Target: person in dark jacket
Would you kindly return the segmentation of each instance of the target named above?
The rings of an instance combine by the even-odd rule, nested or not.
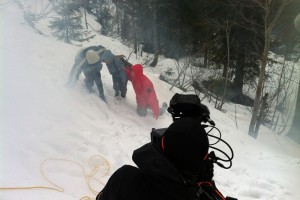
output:
[[[105,50],[102,54],[100,58],[101,62],[105,62],[109,71],[109,72],[112,76],[113,86],[114,91],[115,89],[115,96],[118,97],[119,95],[123,98],[127,97],[126,96],[127,90],[127,84],[128,80],[126,76],[124,64],[123,63],[119,57],[114,55],[110,50]]]
[[[160,114],[159,102],[158,101],[154,87],[152,83],[148,77],[144,75],[142,65],[138,64],[137,64],[130,67],[126,67],[125,71],[128,79],[132,83],[136,96],[137,110],[136,108],[137,113],[141,116],[146,116],[147,112],[147,109],[151,109],[153,113],[153,116],[156,120]]]
[[[192,118],[182,118],[173,122],[166,130],[158,145],[153,143],[146,144],[133,152],[132,158],[137,167],[125,165],[120,168],[112,175],[103,189],[96,197],[97,200],[182,200],[209,199],[199,195],[199,182],[209,181],[212,177],[207,175],[207,168],[206,162],[208,158],[209,141],[205,130],[201,125],[199,121]]]
[[[88,50],[86,53],[86,62],[83,66],[83,72],[85,76],[85,84],[89,92],[92,92],[92,87],[94,84],[95,83],[98,89],[99,93],[99,97],[105,102],[106,102],[106,99],[104,95],[103,85],[102,83],[100,71],[101,71],[102,67],[100,60],[100,58],[96,52],[92,50]]]
[[[76,83],[78,79],[80,74],[83,72],[85,79],[84,81],[87,88],[89,92],[92,92],[92,88],[95,82],[99,92],[99,97],[106,103],[106,99],[104,95],[103,84],[102,85],[101,75],[100,70],[101,72],[102,66],[100,56],[105,49],[103,46],[99,45],[100,46],[92,46],[84,48],[79,51],[75,57],[75,62],[72,68],[69,76],[69,80],[67,84],[67,87],[73,87]]]
[[[91,46],[85,47],[79,50],[76,55],[74,63],[70,72],[68,81],[66,85],[68,87],[73,87],[76,83],[79,78],[79,76],[82,72],[83,71],[83,67],[86,63],[86,52],[90,50],[91,50],[95,51],[98,55],[100,58],[100,56],[106,48],[100,45],[96,46]]]

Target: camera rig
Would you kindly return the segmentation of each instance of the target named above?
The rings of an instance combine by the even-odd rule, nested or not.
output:
[[[170,105],[168,109],[168,112],[172,115],[173,121],[177,120],[177,119],[189,117],[190,118],[195,118],[200,121],[200,123],[204,122],[205,123],[209,123],[214,126],[216,126],[215,125],[214,121],[210,119],[210,113],[209,109],[205,105],[201,103],[199,98],[197,95],[189,94],[184,95],[176,93],[172,98],[170,101]]]
[[[209,138],[213,138],[217,141],[209,145],[209,147],[222,153],[227,159],[218,158],[213,151],[209,153],[209,159],[218,165],[223,168],[228,169],[232,166],[233,151],[230,145],[225,141],[221,137],[221,131],[215,127],[215,122],[210,119],[210,112],[207,106],[201,103],[199,97],[193,94],[180,94],[176,93],[170,100],[170,104],[167,110],[172,115],[173,121],[183,118],[193,118],[198,120],[204,128],[211,128],[210,130],[206,131]],[[163,128],[157,129],[153,128],[150,135],[151,137],[151,142],[158,145],[167,128]],[[229,149],[231,153],[231,156],[229,156],[223,151],[219,149],[214,146],[216,144],[220,141],[224,143]],[[219,136],[213,135],[209,133],[215,128],[219,134]],[[226,167],[218,161],[229,162],[229,166]]]
[[[209,122],[212,126],[216,126],[215,125],[214,121],[210,119],[210,113],[209,109],[205,105],[201,103],[199,97],[195,95],[191,94],[187,94],[185,95],[176,93],[172,98],[170,102],[169,106],[167,110],[172,116],[173,120],[174,121],[181,118],[193,118],[198,119],[200,123],[204,123]],[[153,127],[151,134],[151,142],[157,144],[160,140],[164,134],[166,128],[154,129]]]
[[[229,196],[225,198],[216,193],[210,191],[218,191],[212,179],[213,177],[213,165],[214,163],[221,167],[225,169],[229,169],[232,165],[232,161],[234,154],[232,149],[230,145],[225,141],[221,137],[221,131],[215,127],[215,122],[210,119],[210,112],[207,106],[202,104],[198,96],[193,94],[179,94],[177,93],[171,98],[169,106],[167,110],[172,116],[173,121],[183,118],[194,118],[198,120],[204,128],[210,128],[209,131],[205,130],[209,138],[210,138],[216,141],[209,144],[209,147],[223,154],[226,158],[217,157],[214,151],[211,151],[208,156],[208,166],[211,166],[212,169],[206,169],[209,171],[208,176],[209,177],[205,185],[200,185],[201,190],[209,199],[216,200],[222,199],[231,200],[238,200]],[[159,146],[161,140],[167,128],[161,128],[157,129],[153,128],[150,135],[151,137],[151,142],[155,145]],[[229,148],[231,156],[222,150],[214,146],[221,141]],[[217,130],[219,135],[217,136],[210,134],[211,130]],[[229,166],[224,166],[223,162],[229,162]]]

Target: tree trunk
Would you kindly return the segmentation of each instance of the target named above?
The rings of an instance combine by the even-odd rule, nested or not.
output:
[[[225,102],[227,90],[228,78],[228,71],[230,59],[230,52],[229,37],[230,29],[228,25],[228,21],[227,20],[226,27],[226,36],[227,52],[227,59],[225,67],[224,65],[223,77],[225,78],[225,82],[223,94],[221,101],[221,104],[217,108],[221,110],[223,105]]]
[[[84,15],[85,21],[86,29],[88,29],[87,17],[86,12],[87,14],[87,0],[85,0],[84,5]]]
[[[223,72],[222,77],[224,77],[226,79],[226,83],[227,83],[228,76],[228,72],[230,59],[230,55],[229,50],[230,52],[229,40],[230,28],[228,24],[228,19],[226,22],[226,37],[227,53],[227,57],[226,64],[224,64]],[[226,89],[226,85],[225,86],[225,91]]]
[[[262,91],[263,91],[263,87],[265,72],[269,50],[270,44],[270,35],[274,27],[284,8],[289,2],[288,0],[281,0],[281,4],[276,12],[276,13],[272,19],[271,18],[272,0],[266,0],[261,2],[257,0],[257,2],[261,8],[262,7],[265,11],[264,22],[264,37],[265,41],[264,44],[264,48],[260,63],[260,68],[261,66],[258,82],[254,104],[252,116],[249,127],[248,134],[253,137],[257,139],[257,132],[255,132],[255,125],[257,121]]]
[[[116,5],[116,13],[117,27],[117,32],[119,36],[120,34],[120,10],[119,5],[117,0]]]
[[[256,91],[256,95],[255,97],[253,110],[252,117],[250,122],[248,134],[253,137],[256,138],[257,138],[257,133],[259,133],[255,131],[255,125],[257,121],[259,108],[260,106],[261,95],[263,90],[263,86],[265,74],[265,70],[266,68],[268,55],[270,43],[270,33],[266,26],[265,35],[265,42],[263,54],[261,60],[260,69],[261,67],[260,71],[258,83]]]
[[[244,67],[244,62],[240,55],[238,55],[237,61],[235,69],[235,77],[233,81],[234,90],[236,94],[237,95],[242,94],[243,85],[244,81],[244,74],[245,76]]]
[[[206,42],[204,44],[204,67],[207,68],[208,68],[208,48]]]
[[[136,59],[138,55],[138,41],[137,26],[136,24],[138,15],[137,17],[137,11],[134,11],[134,15],[132,21],[133,32],[135,33],[133,33],[134,39],[134,52],[136,55]]]
[[[157,2],[155,1],[154,0],[153,16],[153,43],[154,51],[157,52],[158,50],[158,39],[157,24]]]
[[[134,35],[134,52],[136,55],[137,56],[138,51],[138,47],[137,34],[135,30]],[[137,58],[137,57],[136,56],[136,58]]]
[[[225,61],[223,69],[222,77],[225,78],[228,73],[228,68],[229,62],[227,61]]]
[[[157,52],[155,52],[153,61],[149,64],[151,65],[149,66],[154,67],[157,65],[158,61],[158,60],[160,53],[158,50]]]
[[[154,4],[153,13],[153,47],[155,52],[153,61],[152,62],[150,65],[151,67],[155,67],[157,65],[160,52],[159,53],[158,41],[157,24],[157,4],[155,0]]]
[[[268,97],[268,93],[266,93],[264,97],[263,97],[261,102],[259,114],[256,125],[255,126],[254,134],[257,135],[258,135],[258,132],[261,124],[262,124],[265,117],[266,111],[268,105],[267,103]]]

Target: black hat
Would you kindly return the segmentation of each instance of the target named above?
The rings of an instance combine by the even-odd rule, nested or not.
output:
[[[203,160],[207,159],[209,144],[208,137],[205,130],[201,125],[199,121],[192,118],[183,118],[175,121],[168,127],[162,139],[162,149],[166,156],[175,167],[180,170],[187,170],[196,174],[203,163]]]

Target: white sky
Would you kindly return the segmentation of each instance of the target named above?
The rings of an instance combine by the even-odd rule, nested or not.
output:
[[[108,106],[101,101],[96,94],[88,94],[84,87],[82,75],[74,88],[70,89],[63,86],[66,82],[76,54],[80,47],[63,43],[58,41],[52,37],[39,35],[25,23],[21,11],[13,4],[9,4],[0,8],[0,77],[0,103],[1,107],[0,136],[0,188],[14,188],[40,186],[49,187],[55,187],[59,186],[65,190],[61,192],[45,189],[32,189],[0,190],[0,200],[7,200],[21,199],[26,200],[48,200],[58,199],[67,200],[80,199],[85,196],[96,197],[89,187],[98,192],[104,187],[99,181],[105,184],[111,174],[123,164],[134,164],[131,159],[132,151],[150,141],[150,132],[152,128],[160,128],[167,127],[172,121],[171,117],[167,112],[157,120],[153,119],[150,111],[146,117],[139,117],[135,111],[135,96],[131,83],[128,83],[128,94],[126,100],[121,102],[114,101],[111,77],[105,65],[101,71],[105,94],[109,104]],[[300,147],[283,136],[276,135],[267,128],[262,127],[257,141],[247,135],[250,118],[250,114],[244,107],[228,104],[223,108],[228,112],[221,112],[214,109],[214,103],[202,102],[210,108],[212,118],[222,132],[222,136],[233,148],[235,155],[233,162],[233,167],[227,170],[215,166],[215,179],[217,186],[225,196],[231,196],[244,200],[256,199],[263,200],[300,199],[300,193],[298,189],[300,185]],[[160,102],[169,102],[174,93],[183,93],[177,89],[169,90],[170,85],[158,79],[160,72],[173,65],[169,60],[161,58],[158,68],[145,68],[145,73],[153,82]],[[131,49],[122,44],[118,40],[99,35],[84,46],[101,44],[115,53],[127,56],[131,53]],[[83,170],[89,175],[96,164],[102,164],[103,160],[93,155],[102,155],[110,165],[110,169],[107,175],[103,177],[108,167],[102,166],[95,175],[98,181],[93,179],[89,185],[85,182]],[[130,62],[135,63],[143,63],[142,59],[131,55]],[[39,27],[48,27],[41,23]]]

